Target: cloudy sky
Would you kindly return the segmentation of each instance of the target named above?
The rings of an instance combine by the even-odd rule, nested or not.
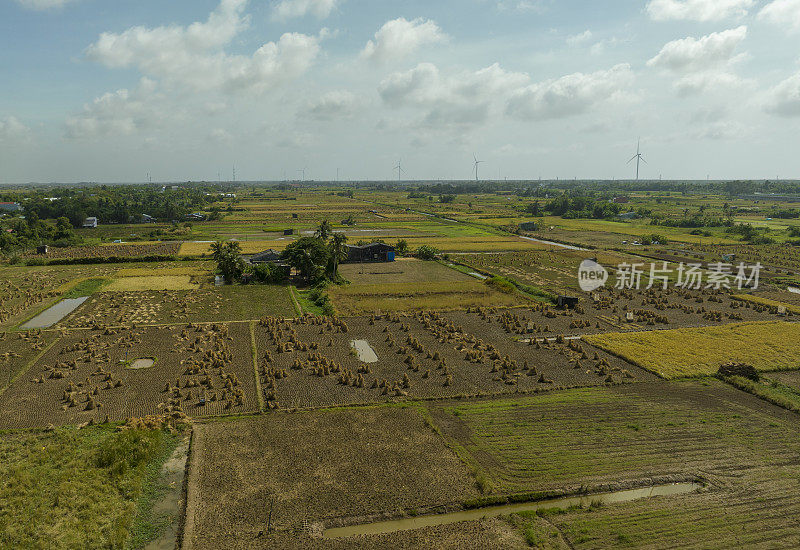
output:
[[[149,171],[157,181],[230,179],[234,163],[240,180],[296,179],[304,167],[309,180],[348,179],[391,179],[400,158],[407,179],[466,179],[472,176],[473,153],[479,157],[481,178],[538,179],[631,178],[636,170],[625,162],[634,154],[639,135],[647,164],[642,164],[642,178],[800,178],[800,0],[437,0],[169,0],[0,0],[0,182],[144,181]]]

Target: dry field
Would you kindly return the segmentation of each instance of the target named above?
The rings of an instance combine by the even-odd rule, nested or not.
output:
[[[133,329],[76,330],[66,334],[0,397],[0,428],[6,429],[73,424],[108,419],[116,421],[179,409],[191,417],[256,411],[258,407],[248,323],[206,325],[179,325]],[[151,358],[156,361],[151,368],[135,369],[131,363],[138,358]]]
[[[329,292],[330,297],[338,314],[347,316],[386,312],[396,312],[449,310],[482,306],[511,307],[523,304],[528,301],[517,294],[506,294],[498,291],[479,281],[472,280],[454,282],[388,283],[384,284],[358,285],[331,288]]]
[[[126,258],[156,256],[173,256],[179,253],[180,243],[174,242],[164,242],[156,244],[111,244],[95,246],[82,246],[63,248],[50,247],[47,255],[40,255],[32,254],[25,257],[28,259],[67,259],[90,258]]]
[[[715,327],[695,328],[629,333],[609,333],[587,337],[586,341],[664,378],[674,378],[692,376],[707,376],[715,373],[721,365],[730,362],[741,362],[749,364],[762,371],[786,370],[796,368],[800,362],[800,324],[782,321],[729,324]],[[670,350],[661,354],[659,350]]]
[[[410,284],[444,282],[462,282],[466,281],[475,282],[474,278],[436,262],[424,261],[410,259],[400,259],[391,263],[342,264],[339,268],[339,273],[355,287],[406,283]]]
[[[478,494],[467,469],[425,422],[417,407],[379,407],[289,414],[282,413],[248,419],[196,424],[192,450],[184,548],[195,550],[215,548],[271,548],[277,546],[306,548],[306,539],[289,534],[263,535],[272,509],[272,526],[279,532],[301,528],[306,521],[314,530],[326,525],[353,523],[366,516],[395,515],[406,511],[453,503]],[[339,542],[334,548],[347,547]]]
[[[42,354],[57,338],[57,334],[50,332],[44,332],[40,330],[30,330],[32,331],[7,333],[0,331],[0,395],[16,377],[20,375],[38,355]]]
[[[298,408],[404,400],[408,398],[442,398],[460,396],[545,391],[560,387],[629,383],[638,380],[655,380],[653,375],[586,344],[575,341],[547,342],[533,334],[533,340],[515,338],[512,328],[521,318],[515,310],[482,310],[469,313],[421,313],[408,317],[392,315],[341,319],[306,317],[291,321],[264,319],[255,328],[259,376],[266,405],[270,408]],[[378,362],[362,363],[350,347],[353,340],[366,340],[377,356]]]
[[[769,308],[772,311],[776,311],[780,307],[784,307],[788,315],[800,314],[800,305],[779,301],[760,295],[739,294],[741,295],[734,295],[734,298]]]
[[[240,321],[258,319],[266,315],[285,316],[290,317],[295,315],[287,287],[268,285],[251,285],[247,286],[226,286],[212,289],[147,291],[135,292],[104,292],[93,296],[70,316],[61,321],[60,326],[73,328],[78,327],[92,327],[96,324],[114,326],[134,324],[166,324],[180,322]]]

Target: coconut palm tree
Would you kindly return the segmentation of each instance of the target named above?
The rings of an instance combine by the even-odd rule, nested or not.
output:
[[[212,258],[216,261],[218,261],[220,256],[222,253],[225,244],[221,241],[214,241],[210,246],[212,254]]]
[[[347,236],[343,233],[333,233],[329,247],[330,251],[332,267],[332,279],[336,280],[338,277],[338,267],[339,263],[347,258],[347,252],[344,244],[347,242]]]
[[[329,221],[327,220],[322,221],[318,227],[316,231],[315,236],[325,242],[327,242],[328,238],[333,231],[333,229]]]

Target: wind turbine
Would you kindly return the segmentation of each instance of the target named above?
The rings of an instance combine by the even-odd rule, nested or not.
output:
[[[479,160],[481,161],[478,160],[476,155],[475,154],[473,155],[474,159],[474,163],[475,179],[477,183],[479,180],[478,176],[478,172],[479,164],[483,163],[485,161]]]
[[[402,181],[401,180],[401,174],[405,172],[402,167],[402,162],[403,161],[399,160],[397,166],[395,166],[393,170],[397,170],[398,174],[398,182]]]
[[[629,160],[627,164],[630,164],[634,160],[636,160],[636,181],[640,180],[639,179],[639,174],[640,162],[644,162],[647,163],[643,157],[640,151],[640,138],[637,142],[637,153]]]

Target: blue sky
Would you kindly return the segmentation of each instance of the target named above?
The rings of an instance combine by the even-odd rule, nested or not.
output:
[[[483,159],[482,177],[518,179],[631,178],[634,170],[626,162],[634,153],[639,135],[647,163],[641,171],[644,178],[705,179],[800,177],[800,156],[795,151],[800,118],[800,0],[616,0],[608,2],[540,0],[381,1],[351,0],[205,0],[158,2],[147,0],[0,0],[0,182],[144,181],[147,171],[160,181],[228,179],[234,162],[240,179],[292,179],[305,167],[307,179],[333,179],[338,168],[343,179],[389,179],[399,158],[410,179],[469,179],[473,152]]]

